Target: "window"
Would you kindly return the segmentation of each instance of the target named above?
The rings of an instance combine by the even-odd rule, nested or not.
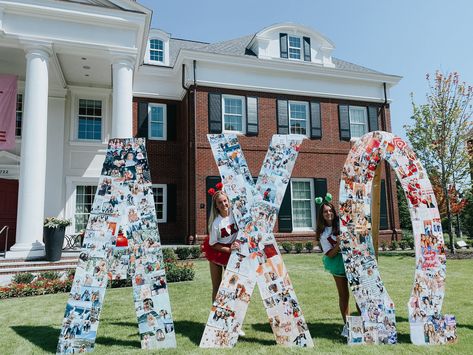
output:
[[[158,39],[151,39],[150,42],[150,53],[149,53],[151,61],[164,62],[164,44],[162,40]]]
[[[289,101],[289,116],[290,134],[298,134],[307,135],[308,131],[308,102],[301,102]]]
[[[166,140],[167,136],[166,113],[166,105],[160,104],[151,104],[151,102],[148,106],[148,138],[156,140]]]
[[[293,230],[315,230],[314,221],[315,213],[313,183],[313,179],[291,179],[292,215]]]
[[[167,185],[163,184],[153,184],[152,187],[154,197],[156,214],[157,222],[160,223],[167,223],[167,210],[166,206],[167,196]]]
[[[77,185],[76,188],[76,202],[74,220],[75,220],[75,224],[74,228],[75,232],[79,232],[81,230],[85,230],[87,225],[90,213],[93,203],[97,187],[96,185],[92,186],[84,185]]]
[[[230,132],[234,132],[245,133],[245,98],[240,96],[222,95],[222,101],[223,123],[223,131]]]
[[[295,59],[299,60],[301,59],[301,55],[302,41],[300,37],[293,36],[289,36],[288,40],[289,58],[291,59]]]
[[[349,109],[350,127],[351,137],[354,138],[361,137],[369,131],[368,124],[367,108],[359,106],[350,106]]]
[[[79,99],[78,120],[78,139],[89,140],[102,140],[102,100]]]
[[[16,111],[16,126],[15,135],[18,137],[22,136],[21,135],[22,124],[23,106],[23,95],[21,94],[17,94]]]

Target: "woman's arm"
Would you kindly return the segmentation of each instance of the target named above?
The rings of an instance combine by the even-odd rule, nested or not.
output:
[[[231,250],[239,249],[240,245],[239,242],[235,241],[231,244],[225,244],[217,243],[213,245],[209,245],[215,250],[221,252],[227,253],[231,253],[233,251]]]
[[[324,254],[327,256],[331,258],[335,257],[340,251],[340,240],[338,235],[336,238],[337,242],[335,246],[326,253]]]

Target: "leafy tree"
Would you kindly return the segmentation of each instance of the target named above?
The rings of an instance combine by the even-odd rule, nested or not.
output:
[[[451,73],[443,74],[438,70],[432,80],[428,73],[426,77],[428,82],[429,90],[426,96],[427,103],[418,105],[414,101],[413,94],[411,97],[413,110],[412,125],[404,126],[408,138],[418,157],[422,162],[431,176],[435,175],[439,177],[439,183],[444,194],[447,220],[447,229],[449,236],[449,246],[452,252],[455,252],[453,240],[451,203],[449,189],[454,182],[460,190],[465,186],[469,172],[466,143],[472,132],[472,124],[471,119],[473,111],[472,106],[473,88],[460,80],[458,73]]]
[[[397,194],[398,204],[398,208],[400,221],[400,225],[403,230],[406,229],[412,230],[412,224],[411,220],[408,206],[406,198],[404,194],[404,191],[399,181],[397,180],[396,179]]]

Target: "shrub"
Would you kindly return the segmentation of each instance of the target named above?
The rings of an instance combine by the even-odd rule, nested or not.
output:
[[[307,252],[311,253],[313,251],[314,245],[313,243],[309,241],[310,242],[306,242],[305,244],[305,248],[307,251]]]
[[[387,243],[384,241],[382,241],[381,244],[381,249],[384,251],[388,250],[387,249]]]
[[[61,276],[62,275],[58,272],[54,271],[47,271],[43,272],[38,275],[40,279],[55,280],[60,278]]]
[[[162,248],[163,258],[165,262],[168,261],[168,262],[170,261],[174,262],[177,261],[177,258],[175,253],[173,249],[171,248]]]
[[[297,253],[301,253],[303,249],[303,244],[301,242],[297,242],[294,244],[294,248],[296,252]]]
[[[292,251],[293,247],[292,243],[285,241],[286,242],[282,242],[281,245],[283,249],[286,253],[290,253]]]
[[[26,272],[22,272],[24,273],[19,273],[14,275],[12,278],[12,282],[16,283],[17,284],[28,284],[32,282],[35,277],[32,273]]]
[[[166,263],[166,278],[168,282],[191,281],[195,275],[195,271],[192,263],[189,262],[185,263]]]
[[[175,253],[177,256],[179,260],[185,260],[189,257],[191,253],[191,249],[188,247],[177,247],[175,251]]]
[[[390,248],[390,250],[394,251],[397,250],[398,246],[399,246],[397,241],[395,240],[394,239],[391,243]]]
[[[70,277],[74,278],[76,270],[75,268],[73,269],[68,269],[66,275],[67,278],[72,278]]]
[[[37,279],[28,283],[13,283],[6,287],[0,287],[0,299],[10,298],[15,297],[21,297],[39,295],[49,294],[61,292],[69,292],[71,288],[72,284],[73,278],[68,278],[65,280],[56,279],[52,280],[44,279],[37,278]]]
[[[399,243],[399,248],[400,246],[401,250],[403,250],[407,249],[409,245],[408,246],[408,241],[406,240],[401,240]]]
[[[201,250],[200,246],[194,246],[190,248],[191,258],[195,259],[200,258],[201,254]]]

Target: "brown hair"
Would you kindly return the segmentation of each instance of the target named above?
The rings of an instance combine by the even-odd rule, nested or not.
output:
[[[339,229],[339,218],[336,209],[333,204],[328,202],[324,202],[320,207],[319,211],[317,215],[316,232],[316,236],[317,240],[319,239],[324,230],[327,225],[325,224],[325,220],[323,216],[324,205],[325,206],[329,206],[333,213],[334,217],[332,225],[332,234],[335,235],[339,235],[340,230]]]

